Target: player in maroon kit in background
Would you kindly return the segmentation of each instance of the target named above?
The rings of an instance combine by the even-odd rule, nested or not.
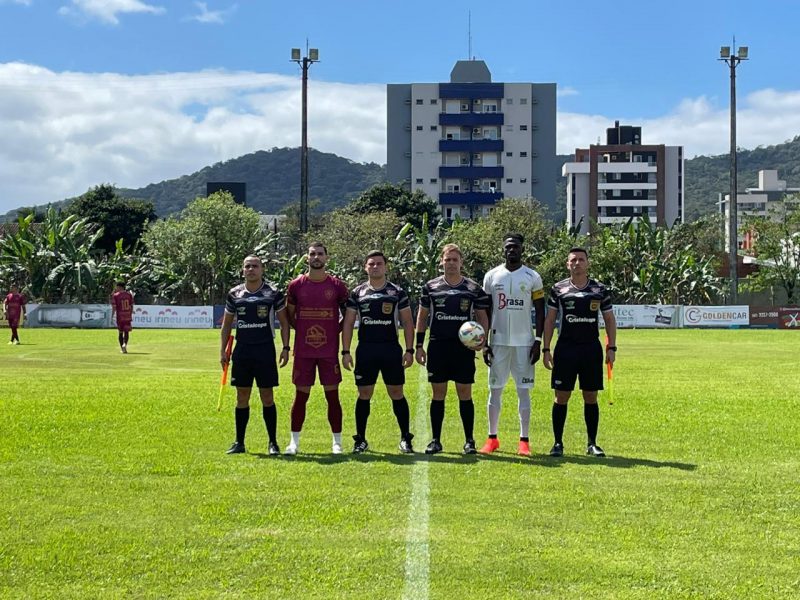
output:
[[[120,281],[116,283],[116,291],[111,295],[112,320],[116,317],[116,322],[118,330],[118,337],[121,353],[127,353],[127,346],[132,325],[133,311],[134,302],[132,294],[125,289],[125,283]]]
[[[18,329],[21,317],[23,321],[26,315],[26,306],[27,300],[19,291],[18,286],[11,285],[10,291],[5,297],[3,303],[5,316],[11,330],[11,340],[7,343],[16,345],[20,345]]]
[[[325,268],[328,259],[327,250],[321,242],[313,242],[308,249],[307,260],[309,272],[298,277],[289,284],[287,292],[287,307],[289,322],[296,328],[292,380],[296,388],[296,394],[291,409],[291,442],[285,449],[285,454],[297,454],[299,447],[300,434],[305,419],[306,405],[318,370],[328,406],[328,419],[333,435],[332,454],[341,454],[342,409],[339,397],[339,384],[342,379],[338,358],[340,321],[348,295],[347,287],[342,281],[328,273]]]

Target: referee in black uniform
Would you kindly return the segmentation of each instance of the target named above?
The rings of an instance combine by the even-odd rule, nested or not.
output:
[[[245,434],[250,412],[249,401],[254,379],[258,387],[263,407],[262,411],[269,439],[268,451],[271,456],[281,454],[276,439],[277,411],[274,402],[273,388],[278,385],[278,373],[274,341],[273,322],[276,315],[279,321],[282,344],[280,356],[280,367],[288,363],[290,331],[285,309],[285,298],[282,292],[273,288],[263,280],[263,264],[258,256],[251,255],[244,258],[243,269],[245,282],[231,289],[227,297],[221,331],[221,363],[223,367],[228,360],[225,351],[234,319],[237,323],[235,348],[232,357],[231,385],[237,388],[237,403],[235,411],[236,440],[226,453],[232,454],[245,453]]]
[[[350,352],[355,321],[358,316],[359,324],[354,375],[358,393],[355,409],[356,433],[353,437],[354,441],[353,453],[360,454],[367,450],[366,430],[370,409],[370,403],[378,375],[382,374],[400,431],[399,450],[404,453],[413,453],[412,440],[414,435],[409,432],[409,405],[404,395],[405,369],[413,364],[414,327],[408,296],[404,290],[386,279],[386,257],[381,251],[372,251],[366,257],[365,270],[370,280],[354,288],[347,301],[342,334],[342,366],[349,371],[353,368],[353,359]],[[405,353],[398,342],[397,329],[398,317],[402,326],[405,340]]]
[[[475,351],[466,348],[458,338],[459,327],[465,322],[474,319],[488,332],[488,311],[490,307],[490,298],[479,284],[461,274],[463,255],[456,244],[448,244],[443,247],[441,261],[445,275],[430,280],[423,286],[416,324],[416,358],[419,363],[427,367],[428,379],[432,387],[432,399],[430,410],[432,440],[425,449],[425,454],[435,454],[442,451],[441,434],[444,415],[448,381],[454,381],[459,402],[459,410],[465,435],[464,454],[473,454],[477,452],[473,435],[474,421],[474,406],[472,398],[472,387],[475,371]],[[425,334],[429,318],[431,331],[427,354],[423,347]]]
[[[603,349],[599,339],[598,315],[602,312],[608,343],[605,354],[605,362],[614,364],[616,349],[616,324],[609,293],[605,286],[588,276],[589,261],[587,252],[584,248],[572,247],[569,252],[567,263],[570,277],[554,284],[547,302],[548,309],[545,321],[542,353],[544,366],[552,371],[551,386],[555,391],[555,399],[552,409],[552,420],[555,442],[550,452],[551,456],[563,456],[563,431],[566,418],[568,401],[577,379],[584,399],[584,415],[587,432],[587,454],[598,457],[606,456],[603,450],[596,442],[599,419],[598,391],[603,389]],[[554,352],[549,351],[557,316],[561,313],[560,331]]]

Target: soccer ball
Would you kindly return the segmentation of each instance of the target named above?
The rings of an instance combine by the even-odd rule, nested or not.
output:
[[[486,336],[484,329],[480,324],[474,321],[467,321],[460,326],[458,333],[459,340],[468,348],[472,350],[478,350],[484,343]]]

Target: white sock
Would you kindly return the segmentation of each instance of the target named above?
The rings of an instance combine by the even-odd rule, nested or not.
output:
[[[503,388],[490,388],[490,392],[488,404],[489,435],[497,435],[500,414],[502,406],[502,398]]]
[[[519,417],[520,425],[520,437],[528,438],[529,428],[531,409],[530,388],[517,388]]]
[[[336,444],[341,445],[341,438],[342,434],[340,433],[333,433],[333,443]]]
[[[295,446],[299,447],[300,441],[300,432],[291,432],[292,444]]]

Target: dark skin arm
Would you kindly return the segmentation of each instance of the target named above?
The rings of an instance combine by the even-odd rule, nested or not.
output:
[[[541,338],[544,332],[545,312],[545,300],[543,296],[542,297],[533,301],[535,310],[535,317],[536,321],[535,330],[535,336]],[[535,340],[530,350],[531,364],[535,364],[540,359],[541,342]]]

